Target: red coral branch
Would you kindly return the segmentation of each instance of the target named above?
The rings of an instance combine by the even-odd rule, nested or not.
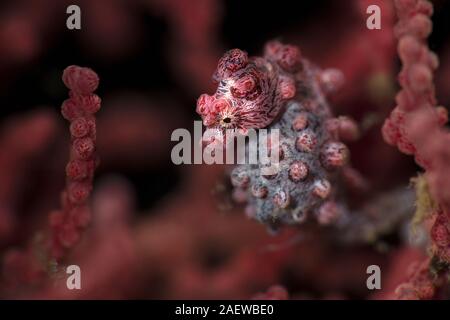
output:
[[[61,257],[65,249],[73,247],[78,241],[80,237],[80,231],[90,222],[90,210],[86,203],[91,192],[94,170],[98,163],[95,152],[96,134],[96,124],[94,115],[100,108],[101,99],[92,92],[98,87],[99,79],[96,73],[90,69],[76,66],[69,66],[64,71],[62,78],[65,84],[70,90],[70,98],[64,102],[61,108],[62,115],[70,122],[70,130],[72,143],[70,153],[70,159],[66,167],[66,187],[61,197],[61,209],[50,214],[50,224],[52,233],[51,242],[51,255],[56,258]]]
[[[449,221],[450,207],[450,183],[448,178],[450,153],[449,147],[450,133],[441,127],[448,121],[446,108],[437,105],[433,80],[433,73],[438,67],[438,58],[428,47],[426,41],[432,30],[432,23],[430,17],[433,12],[433,7],[430,2],[423,0],[396,0],[395,4],[399,20],[395,28],[395,33],[398,40],[398,51],[402,64],[402,69],[398,78],[401,88],[396,97],[397,106],[385,122],[382,131],[385,141],[392,145],[396,145],[401,152],[414,155],[416,162],[426,170],[425,174],[432,197],[437,203],[438,209],[431,213],[431,251],[433,255],[446,263],[450,263],[450,225]],[[400,298],[409,298],[413,296],[417,298],[433,298],[433,292],[428,272],[431,260],[426,260],[413,274],[409,284],[405,284],[399,287],[398,294]],[[408,287],[412,290],[403,290]],[[427,281],[427,285],[421,285]]]

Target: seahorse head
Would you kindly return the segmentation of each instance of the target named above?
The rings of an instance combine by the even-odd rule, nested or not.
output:
[[[296,90],[293,72],[295,72],[300,60],[299,51],[294,51],[294,58],[291,51],[287,56],[293,60],[288,63],[294,63],[296,67],[285,68],[280,62],[282,56],[285,63],[286,55],[279,54],[285,46],[277,42],[267,44],[265,57],[248,57],[247,53],[239,49],[233,49],[225,53],[219,62],[212,79],[218,84],[217,90],[213,95],[203,94],[197,99],[197,111],[202,117],[204,125],[209,128],[228,129],[255,129],[267,127],[277,116],[287,100],[293,98]]]

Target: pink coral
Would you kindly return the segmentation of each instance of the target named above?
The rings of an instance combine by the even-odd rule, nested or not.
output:
[[[73,247],[79,240],[81,230],[86,227],[90,219],[90,211],[87,201],[92,189],[92,182],[95,168],[98,162],[95,152],[96,131],[95,114],[100,108],[100,98],[92,93],[98,88],[99,78],[93,70],[76,66],[69,66],[64,71],[62,78],[65,84],[70,90],[70,98],[63,103],[62,110],[63,116],[71,122],[70,127],[72,142],[69,161],[66,168],[67,183],[66,190],[62,193],[61,200],[62,208],[50,214],[50,224],[52,231],[51,250],[54,257],[58,258],[62,256],[64,249]]]
[[[402,89],[396,96],[397,107],[393,110],[390,117],[385,121],[382,132],[386,142],[396,146],[404,153],[414,155],[417,163],[425,169],[425,174],[431,194],[439,209],[429,212],[432,221],[431,234],[431,244],[432,254],[441,260],[450,263],[450,233],[448,216],[450,212],[450,197],[448,180],[446,174],[449,168],[449,159],[448,144],[450,140],[450,133],[441,127],[447,122],[447,113],[444,108],[436,106],[435,90],[433,80],[433,72],[438,68],[438,59],[435,53],[429,51],[426,41],[432,30],[432,25],[430,17],[433,12],[433,8],[430,2],[423,0],[395,0],[399,20],[395,28],[395,32],[398,39],[398,53],[402,62],[402,69],[399,75],[398,79]],[[433,284],[428,283],[424,289],[422,282],[416,279],[412,284],[400,286],[399,297],[405,297],[405,288],[409,286],[415,288],[417,298],[431,298],[433,294]],[[424,262],[416,274],[422,274],[428,271],[429,262]]]
[[[415,156],[425,167],[424,175],[433,203],[423,226],[417,226],[419,248],[411,248],[406,240],[411,235],[406,225],[414,209],[414,192],[406,187],[407,179],[418,170],[412,160],[380,140],[380,124],[394,100],[396,64],[394,37],[394,1],[372,0],[331,1],[309,4],[298,2],[299,10],[286,10],[291,4],[283,1],[275,6],[259,6],[257,15],[251,2],[210,0],[80,1],[83,13],[82,31],[64,29],[64,10],[70,1],[18,0],[2,4],[0,36],[0,98],[3,119],[0,130],[0,237],[5,276],[0,283],[0,297],[12,298],[61,299],[76,298],[241,299],[253,297],[301,299],[391,298],[400,279],[408,282],[397,291],[400,298],[448,298],[446,284],[448,252],[448,139],[442,127],[447,117],[445,107],[417,109],[416,100],[404,89],[396,96],[397,105],[406,107],[391,115],[386,138],[402,150]],[[292,45],[271,44],[261,57],[249,57],[238,50],[234,59],[217,70],[227,79],[234,79],[242,60],[262,59],[288,78],[271,92],[293,98],[282,100],[280,111],[272,120],[268,115],[255,120],[271,122],[266,127],[276,126],[285,120],[285,131],[294,133],[287,141],[291,149],[281,151],[283,178],[232,175],[234,190],[229,190],[227,166],[172,166],[170,162],[170,133],[177,128],[191,126],[193,98],[201,92],[215,92],[210,78],[225,47],[241,47],[253,54],[266,38],[276,36]],[[448,2],[436,0],[432,45],[442,60],[436,74],[428,67],[438,63],[434,56],[422,60],[423,38],[431,31],[428,2],[398,1],[401,20],[417,17],[396,28],[395,35],[403,34],[401,58],[412,65],[400,80],[409,86],[409,90],[424,94],[435,77],[439,102],[448,104],[449,47],[445,43],[448,38]],[[305,217],[299,215],[295,227],[286,227],[274,236],[252,221],[247,221],[240,204],[246,201],[246,213],[254,218],[259,209],[253,202],[274,203],[287,212],[301,197],[282,188],[273,192],[276,186],[309,186],[308,195],[322,204]],[[87,70],[74,68],[73,78],[66,82],[77,90],[63,107],[64,116],[69,119],[72,154],[67,162],[66,134],[52,110],[26,112],[41,103],[56,104],[64,93],[54,71],[69,61],[87,61],[102,73],[102,109],[94,128],[83,112],[94,113],[100,106],[100,98],[90,93],[98,78]],[[80,228],[65,227],[65,214],[50,215],[50,240],[58,234],[65,244],[78,243],[62,250],[56,264],[47,250],[47,213],[65,204],[57,205],[65,178],[71,204],[86,201],[68,219]],[[315,83],[332,108],[318,131],[313,110],[320,106],[315,99],[302,100],[303,84]],[[229,91],[230,100],[251,97],[259,92],[254,78],[244,73]],[[200,113],[212,113],[206,124],[221,127],[222,111],[230,107],[226,99],[213,104],[206,95],[206,103],[199,106]],[[64,264],[78,264],[82,270],[82,290],[66,290]],[[373,263],[382,268],[382,290],[367,291],[365,267]],[[323,68],[316,73],[312,82],[289,77],[300,73],[306,56]],[[101,174],[94,189],[84,187],[91,171],[88,161],[97,154],[102,158]],[[364,28],[369,4],[381,7],[381,31]],[[405,269],[412,261],[423,259],[426,243],[432,258],[414,265],[405,279]],[[285,114],[294,99],[306,108],[295,114]],[[119,184],[104,179],[110,174],[121,176]],[[84,139],[97,130],[99,140]],[[85,74],[92,79],[86,83],[77,81]],[[293,158],[291,152],[314,157]],[[321,142],[321,129],[330,141]],[[351,114],[359,124],[350,119],[338,114]],[[257,104],[255,108],[265,111],[267,106]],[[231,192],[239,203],[231,202]],[[137,41],[145,33],[145,41]]]

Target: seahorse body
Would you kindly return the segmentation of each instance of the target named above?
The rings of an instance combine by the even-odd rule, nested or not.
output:
[[[231,180],[237,194],[246,194],[247,213],[258,220],[271,226],[276,226],[282,223],[294,224],[304,221],[307,216],[313,214],[323,223],[329,223],[336,220],[342,210],[336,201],[338,182],[341,168],[347,165],[349,157],[349,150],[340,140],[340,129],[344,121],[348,125],[350,119],[334,118],[325,97],[327,93],[336,89],[342,81],[342,75],[336,70],[320,70],[302,57],[299,48],[273,41],[266,45],[264,57],[248,57],[246,53],[238,49],[229,50],[220,60],[213,78],[218,84],[217,90],[213,96],[204,94],[199,97],[197,104],[197,112],[201,115],[205,126],[219,130],[232,128],[243,129],[256,129],[260,128],[279,129],[280,134],[278,172],[272,175],[264,175],[261,171],[262,165],[249,164],[239,165],[231,172]]]

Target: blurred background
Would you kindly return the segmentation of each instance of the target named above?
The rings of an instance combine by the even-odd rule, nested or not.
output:
[[[83,289],[71,291],[53,284],[61,279],[60,265],[49,280],[37,281],[25,269],[3,270],[0,292],[2,298],[180,298],[184,299],[251,298],[274,285],[282,285],[293,299],[316,299],[389,298],[410,263],[423,257],[422,248],[412,246],[406,239],[404,217],[390,220],[375,237],[356,236],[348,241],[335,243],[333,230],[311,226],[284,229],[276,236],[270,235],[263,226],[246,218],[242,208],[231,201],[226,166],[174,166],[170,158],[172,131],[177,128],[193,129],[196,98],[202,93],[215,92],[211,76],[221,55],[228,49],[240,48],[252,55],[260,54],[265,42],[274,38],[300,46],[304,56],[319,66],[339,68],[344,72],[346,83],[342,91],[331,98],[334,113],[352,115],[364,129],[361,140],[351,144],[352,164],[369,180],[370,190],[354,196],[355,206],[363,206],[386,192],[407,185],[418,169],[412,160],[384,143],[379,130],[383,120],[395,104],[396,78],[399,68],[393,31],[395,19],[391,1],[371,0],[336,1],[276,1],[269,4],[232,0],[101,0],[89,1],[17,0],[0,3],[0,256],[29,247],[47,224],[48,213],[59,206],[60,193],[64,186],[64,168],[68,159],[69,137],[68,124],[58,112],[68,93],[61,80],[63,68],[73,64],[93,68],[100,77],[99,95],[103,105],[97,117],[98,150],[101,162],[96,174],[92,199],[93,220],[81,243],[67,259],[67,264],[79,264],[83,272]],[[433,1],[435,9],[430,47],[440,56],[441,64],[435,79],[439,104],[450,106],[450,1]],[[383,271],[383,290],[373,293],[366,288],[366,266],[379,264]],[[382,9],[382,30],[366,29],[366,7],[377,3]],[[71,3],[81,7],[81,30],[68,30],[66,9]],[[374,219],[386,221],[387,212],[376,213]]]

